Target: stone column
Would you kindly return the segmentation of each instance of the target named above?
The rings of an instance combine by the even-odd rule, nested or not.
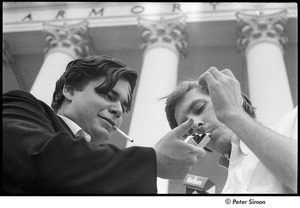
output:
[[[274,14],[264,15],[261,11],[256,15],[250,15],[239,13],[237,13],[238,30],[239,34],[238,43],[246,58],[247,62],[247,67],[250,98],[253,104],[257,109],[257,120],[265,125],[270,127],[276,124],[284,114],[293,109],[293,103],[288,79],[283,54],[284,56],[284,46],[287,41],[287,38],[284,33],[287,13],[287,11],[285,10]]]
[[[46,45],[45,51],[46,55],[45,56],[44,62],[34,82],[30,91],[35,96],[49,105],[51,105],[53,92],[54,92],[56,82],[65,70],[68,63],[73,60],[82,56],[88,55],[89,51],[89,40],[87,32],[88,24],[87,20],[82,22],[74,25],[69,25],[65,24],[61,26],[46,24],[44,24],[43,33],[44,31],[47,47]]]
[[[127,146],[135,145],[136,146],[144,146],[153,147],[157,142],[161,138],[170,130],[166,117],[164,109],[165,101],[159,99],[169,94],[175,87],[177,83],[177,75],[179,59],[185,54],[185,50],[187,46],[185,28],[185,17],[184,16],[169,20],[150,21],[152,20],[139,19],[139,26],[143,40],[142,47],[144,50],[143,64],[138,84],[137,92],[129,132],[129,136],[135,140],[133,144],[128,143]],[[167,193],[168,185],[168,180],[158,179],[158,189],[159,193]]]

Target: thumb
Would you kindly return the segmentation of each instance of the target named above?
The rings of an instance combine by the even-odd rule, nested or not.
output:
[[[190,130],[192,127],[194,123],[194,120],[191,118],[188,119],[188,120],[183,123],[172,130],[172,131],[176,138],[180,138],[185,134],[190,131]]]

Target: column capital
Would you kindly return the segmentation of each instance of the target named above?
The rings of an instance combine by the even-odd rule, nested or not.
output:
[[[186,22],[186,16],[182,16],[172,19],[166,19],[162,18],[159,20],[149,20],[141,18],[138,19],[139,23],[138,25],[141,32],[142,40],[143,38],[143,42],[140,47],[144,50],[148,50],[151,48],[159,46],[160,47],[165,47],[169,48],[174,51],[182,57],[185,57],[187,54],[187,45]]]
[[[272,42],[276,44],[281,48],[282,52],[284,52],[284,47],[288,40],[285,34],[285,26],[287,18],[287,10],[284,10],[277,13],[266,15],[259,11],[257,15],[251,15],[238,12],[236,14],[238,26],[238,38],[237,42],[238,46],[241,51],[246,53],[252,46],[259,42],[267,41]]]
[[[46,48],[44,50],[45,53],[49,53],[55,51],[62,51],[69,54],[75,58],[88,55],[90,50],[89,44],[90,42],[88,35],[88,21],[84,21],[77,24],[69,25],[65,23],[62,25],[52,25],[45,22],[43,26],[43,31],[45,35],[46,44]]]

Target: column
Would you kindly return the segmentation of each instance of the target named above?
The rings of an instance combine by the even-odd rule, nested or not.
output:
[[[73,25],[69,25],[65,24],[61,26],[46,24],[44,24],[43,32],[44,32],[47,45],[45,49],[45,58],[42,66],[34,82],[30,91],[35,96],[39,99],[43,101],[50,106],[52,101],[52,97],[55,87],[56,82],[64,72],[68,63],[73,60],[89,53],[89,41],[87,31],[88,21],[84,21]]]
[[[158,21],[139,19],[139,26],[143,40],[142,47],[144,51],[143,64],[138,84],[137,92],[132,117],[131,124],[129,130],[129,136],[135,140],[133,144],[128,143],[127,147],[132,145],[153,147],[157,142],[161,138],[170,130],[166,117],[164,109],[165,105],[165,100],[159,100],[173,91],[177,83],[177,74],[179,59],[185,55],[185,50],[187,46],[185,28],[185,16],[180,17],[169,20],[162,19]],[[158,193],[167,193],[168,187],[168,180],[165,180],[158,178]]]
[[[239,34],[238,43],[245,56],[247,63],[247,68],[250,98],[253,104],[257,109],[257,120],[267,126],[271,127],[275,125],[284,114],[293,109],[293,103],[287,74],[283,54],[284,56],[284,46],[287,41],[287,38],[284,33],[287,11],[285,10],[274,14],[264,15],[261,11],[256,15],[250,15],[239,13],[237,13],[238,30]]]

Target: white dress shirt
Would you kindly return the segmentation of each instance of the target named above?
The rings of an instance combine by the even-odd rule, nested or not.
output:
[[[255,155],[239,138],[232,141],[232,147],[229,164],[228,171],[228,175],[227,180],[223,189],[222,193],[229,193],[234,194],[239,193],[243,194],[258,193],[268,193],[272,194],[277,193],[289,193],[290,191],[272,174],[269,171],[260,161]],[[297,128],[298,106],[290,113],[286,114],[280,122],[272,129],[279,133],[291,138],[297,140]]]
[[[71,130],[74,135],[76,135],[81,129],[83,132],[83,129],[73,121],[70,119],[62,115],[56,114],[59,116],[63,119],[63,120],[68,126]],[[84,137],[87,142],[91,142],[91,137],[88,133],[84,131],[85,137]]]

